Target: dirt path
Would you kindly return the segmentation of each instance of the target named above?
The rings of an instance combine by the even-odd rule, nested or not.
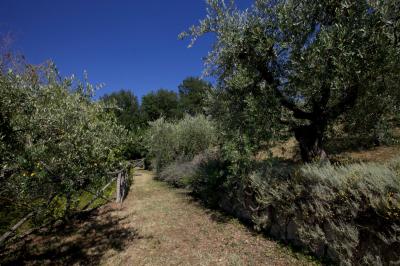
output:
[[[103,257],[102,264],[109,265],[307,265],[311,263],[303,258],[297,258],[293,253],[278,246],[275,242],[268,240],[260,235],[252,233],[237,221],[221,214],[204,208],[193,200],[184,190],[172,189],[165,184],[153,180],[150,172],[143,171],[135,178],[135,182],[122,210],[114,214],[119,216],[128,217],[129,222],[124,226],[137,228],[138,236],[122,251],[109,251]]]
[[[114,203],[106,205],[84,217],[77,218],[66,225],[43,231],[31,236],[20,245],[16,245],[5,252],[0,252],[0,265],[131,265],[135,266],[144,265],[213,265],[309,265],[313,263],[303,256],[296,254],[259,234],[253,233],[239,222],[216,211],[211,211],[203,207],[192,199],[185,190],[171,188],[162,182],[154,181],[150,172],[141,170],[135,177],[133,186],[122,206]]]

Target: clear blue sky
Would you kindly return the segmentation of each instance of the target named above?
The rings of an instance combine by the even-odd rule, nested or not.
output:
[[[205,0],[62,0],[0,0],[0,32],[11,32],[14,37],[13,49],[17,50],[25,55],[28,61],[35,64],[50,59],[56,63],[62,75],[75,74],[79,77],[87,69],[91,83],[105,83],[105,87],[97,93],[102,94],[121,89],[131,89],[139,98],[148,91],[164,88],[175,90],[184,77],[201,75],[203,68],[203,58],[211,48],[212,36],[201,39],[192,49],[187,49],[188,41],[179,41],[177,35],[205,16],[206,10]],[[252,0],[236,0],[240,7],[244,8],[251,5]]]

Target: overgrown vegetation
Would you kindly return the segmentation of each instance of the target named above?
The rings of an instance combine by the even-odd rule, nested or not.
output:
[[[118,168],[123,160],[123,150],[128,138],[127,131],[117,123],[114,117],[106,112],[104,103],[91,101],[94,87],[86,82],[79,82],[71,78],[60,78],[53,64],[37,67],[26,64],[20,67],[24,70],[20,72],[3,69],[0,73],[0,126],[1,203],[9,207],[3,210],[15,213],[2,221],[2,230],[28,213],[33,212],[33,225],[40,225],[47,221],[68,217],[78,209],[80,202],[89,193],[94,193],[108,182],[110,178],[107,173]]]
[[[257,211],[253,213],[252,219],[259,228],[268,231],[277,238],[307,247],[318,255],[346,265],[362,264],[369,265],[389,265],[397,261],[399,252],[400,176],[398,170],[399,158],[382,166],[374,163],[362,164],[353,164],[341,166],[327,165],[322,167],[317,165],[307,165],[299,167],[289,175],[274,174],[269,167],[254,173],[250,176],[251,190],[255,192],[253,202],[257,207]],[[247,208],[245,203],[242,207]]]

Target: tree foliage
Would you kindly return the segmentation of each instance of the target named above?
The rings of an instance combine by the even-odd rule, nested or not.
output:
[[[112,109],[118,120],[125,128],[133,130],[139,128],[141,122],[139,105],[137,97],[130,91],[126,90],[121,90],[121,91],[110,93],[112,94],[107,94],[102,97],[101,100],[108,104],[110,109]]]
[[[219,98],[217,110],[222,110],[225,114],[223,124],[227,125],[226,131],[235,132],[257,142],[268,140],[282,133],[282,126],[287,126],[299,142],[304,161],[326,158],[323,145],[327,128],[340,118],[345,119],[351,110],[362,106],[361,102],[366,101],[378,111],[377,119],[389,116],[396,110],[392,95],[398,93],[400,63],[399,26],[399,1],[310,1],[306,0],[294,1],[257,0],[251,8],[245,11],[238,10],[231,1],[231,5],[219,0],[209,0],[208,16],[197,26],[193,26],[188,33],[183,33],[181,37],[191,35],[194,41],[203,34],[213,33],[217,36],[213,51],[209,55],[206,62],[208,66],[207,73],[218,77],[218,92]],[[251,131],[247,132],[245,128],[260,128],[264,133],[255,134]],[[256,123],[261,126],[252,127],[252,123]],[[388,108],[378,108],[382,104]],[[252,111],[259,115],[250,115]]]
[[[76,200],[83,191],[88,190],[94,191],[108,181],[107,172],[116,168],[122,159],[122,150],[127,137],[126,130],[118,125],[112,114],[105,111],[105,105],[101,102],[93,102],[91,98],[93,91],[93,86],[86,82],[77,82],[71,78],[60,78],[57,72],[53,66],[39,68],[27,65],[25,73],[17,74],[11,71],[5,74],[0,74],[0,118],[1,122],[0,145],[1,197],[13,203],[18,208],[25,212],[35,210],[35,221],[40,222],[51,217],[63,217],[69,214],[76,206]]]
[[[142,118],[146,121],[154,121],[162,117],[169,119],[175,119],[181,117],[181,113],[179,112],[178,99],[178,95],[173,91],[169,91],[165,89],[160,89],[155,92],[151,92],[143,96],[141,106],[141,110]]]
[[[214,124],[202,115],[192,117],[188,115],[178,122],[169,122],[162,118],[150,123],[150,127],[148,132],[147,143],[149,152],[149,156],[153,159],[155,168],[158,173],[165,167],[175,161],[189,161],[203,151],[217,144],[217,133]]]
[[[195,77],[188,77],[182,81],[182,83],[178,86],[179,92],[179,102],[180,108],[183,112],[191,115],[202,114],[204,113],[204,108],[206,104],[207,97],[211,90],[211,84],[199,78]]]

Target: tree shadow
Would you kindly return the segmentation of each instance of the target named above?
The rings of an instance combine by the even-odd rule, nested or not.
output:
[[[375,141],[374,143],[374,139],[369,137],[355,137],[348,136],[344,137],[338,137],[327,139],[325,144],[325,148],[328,153],[334,155],[339,154],[345,152],[349,152],[369,150],[375,147],[379,146]]]
[[[137,229],[130,226],[126,217],[121,217],[113,216],[114,209],[108,206],[100,210],[96,210],[90,213],[74,218],[74,220],[51,229],[45,229],[10,247],[0,253],[0,265],[70,265],[74,264],[89,265],[97,265],[101,262],[102,258],[110,250],[121,251],[125,249],[127,245],[139,239],[148,238],[140,235]]]
[[[209,216],[211,220],[217,223],[221,224],[225,224],[231,222],[232,220],[236,220],[236,218],[234,216],[219,210],[209,209],[205,211]]]

